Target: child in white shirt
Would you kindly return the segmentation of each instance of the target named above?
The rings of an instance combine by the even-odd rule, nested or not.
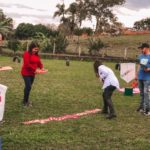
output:
[[[104,114],[108,114],[107,119],[111,119],[116,117],[116,114],[113,106],[112,99],[111,100],[112,95],[116,88],[119,88],[119,82],[113,71],[108,67],[104,65],[103,65],[101,61],[95,61],[94,64],[94,70],[96,74],[96,76],[100,78],[102,80],[103,84],[103,85],[102,89],[104,90],[103,93],[103,100],[104,104],[102,112]]]

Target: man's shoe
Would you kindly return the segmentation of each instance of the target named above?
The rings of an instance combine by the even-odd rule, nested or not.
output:
[[[147,111],[145,112],[144,113],[145,116],[150,116],[150,111]]]
[[[140,109],[139,112],[142,113],[144,112],[144,109]]]
[[[106,119],[112,119],[118,117],[114,114],[111,115],[111,114],[107,116]]]

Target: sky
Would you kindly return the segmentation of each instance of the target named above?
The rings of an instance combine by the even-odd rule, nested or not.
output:
[[[0,0],[0,9],[2,9],[5,15],[12,18],[14,22],[14,27],[16,28],[18,24],[23,23],[31,23],[35,25],[36,24],[53,24],[58,25],[59,23],[59,17],[53,18],[53,13],[57,10],[56,6],[58,3],[62,3],[63,0],[14,0]],[[126,1],[124,5],[115,7],[113,11],[116,16],[118,17],[118,21],[124,24],[125,27],[133,27],[134,22],[145,18],[150,17],[150,0],[126,0]],[[83,26],[88,27],[92,27],[92,29],[95,25],[95,21],[89,22],[91,21],[85,21],[84,23],[83,21]],[[74,2],[76,0],[64,0],[66,7],[68,7],[70,3]]]

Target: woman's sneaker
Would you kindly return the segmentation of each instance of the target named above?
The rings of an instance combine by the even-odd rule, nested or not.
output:
[[[32,103],[30,102],[26,102],[28,103],[24,103],[22,104],[26,107],[32,107]]]

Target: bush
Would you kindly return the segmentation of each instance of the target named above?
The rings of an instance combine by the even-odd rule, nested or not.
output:
[[[65,36],[61,34],[57,35],[59,36],[56,36],[55,40],[52,42],[55,42],[56,46],[56,52],[58,53],[65,52],[67,47],[69,43]]]
[[[29,41],[21,41],[21,43],[20,50],[23,51],[27,50],[28,48]]]
[[[43,52],[47,52],[45,53],[49,52],[53,52],[54,50],[55,49],[55,52],[58,53],[65,52],[66,48],[68,45],[69,44],[68,41],[65,36],[59,33],[58,36],[56,33],[55,37],[52,37],[48,38],[41,33],[39,33],[34,37],[35,41],[36,39],[40,45],[41,51]],[[55,45],[55,48],[54,47]]]
[[[11,40],[9,40],[8,43],[8,48],[14,51],[14,53],[19,50],[21,45],[20,41],[19,41],[15,39]]]
[[[85,27],[81,29],[84,31],[82,32],[88,34],[88,36],[91,36],[93,34],[93,30],[90,28]]]
[[[53,51],[53,47],[52,42],[48,39],[47,39],[43,40],[43,41],[40,45],[41,51],[44,52],[52,52]]]
[[[81,36],[83,34],[83,30],[81,29],[75,29],[74,31],[74,35]]]
[[[96,39],[90,38],[88,41],[88,46],[89,52],[91,55],[95,55],[99,54],[99,51],[104,47],[105,47],[104,43],[100,40],[102,39]]]

